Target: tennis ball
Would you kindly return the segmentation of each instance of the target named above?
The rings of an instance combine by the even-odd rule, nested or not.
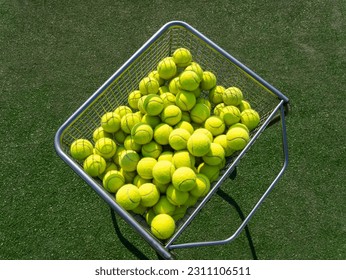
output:
[[[196,187],[190,191],[190,194],[195,197],[197,197],[197,198],[206,196],[210,189],[210,183],[209,179],[206,175],[199,173],[200,174],[196,174]]]
[[[173,174],[172,179],[172,183],[174,187],[178,190],[187,192],[194,188],[196,185],[196,175],[194,171],[191,168],[187,167],[179,167],[181,168],[177,168]]]
[[[133,126],[141,121],[141,117],[137,114],[135,113],[131,113],[126,115],[121,118],[121,128],[125,133],[130,134],[131,134],[131,129],[132,131]]]
[[[186,202],[185,203],[186,206],[188,207],[192,207],[197,203],[198,199],[198,197],[196,197],[190,194]]]
[[[239,88],[235,87],[230,87],[226,89],[223,95],[223,102],[227,105],[232,105],[236,106],[240,104],[243,99],[243,95],[241,90]]]
[[[247,144],[249,141],[249,134],[245,129],[238,127],[234,127],[229,129],[226,135],[227,137],[228,144],[230,147],[232,149],[236,151],[242,150]]]
[[[251,106],[249,102],[244,100],[242,100],[238,106],[238,107],[241,112],[247,109],[251,109]]]
[[[221,135],[216,136],[213,141],[213,142],[218,144],[221,145],[224,150],[225,154],[225,157],[231,156],[235,151],[236,150],[231,149],[229,145],[227,140],[227,136],[225,134],[221,134]]]
[[[116,142],[116,143],[120,144],[124,144],[124,142],[126,138],[129,135],[126,133],[121,129],[118,130],[118,131],[114,133],[113,138]]]
[[[174,173],[175,169],[174,164],[173,166],[172,162],[166,160],[162,160],[160,161],[159,161],[154,165],[152,173],[155,180],[161,184],[167,184],[171,182],[173,173]]]
[[[142,114],[146,114],[146,112],[144,108],[144,102],[148,95],[143,95],[139,98],[137,106],[140,113],[141,112]]]
[[[153,78],[157,80],[160,86],[164,85],[165,81],[165,80],[161,78],[157,70],[152,70],[154,71],[151,71],[148,75],[149,78]]]
[[[169,145],[175,150],[182,150],[186,149],[187,145],[187,142],[191,135],[188,131],[182,128],[176,128],[170,133],[169,138]]]
[[[177,76],[170,80],[168,86],[169,92],[175,95],[181,90],[180,80],[179,76]]]
[[[219,115],[220,117],[228,127],[234,124],[239,122],[240,118],[240,112],[238,108],[232,105],[228,105],[221,109],[220,115]]]
[[[166,92],[169,92],[169,89],[167,85],[164,85],[160,87],[158,93],[160,95]]]
[[[194,132],[190,137],[187,143],[187,148],[189,152],[193,155],[197,157],[201,157],[208,153],[210,148],[211,140],[206,135],[202,133],[198,133]]]
[[[201,81],[197,73],[193,71],[190,70],[186,70],[182,72],[179,77],[179,81],[181,89],[189,91],[193,91],[197,89],[198,88]]]
[[[167,239],[172,236],[175,230],[175,223],[174,219],[170,216],[166,214],[160,214],[156,216],[152,219],[151,226],[151,231],[156,238],[163,240]]]
[[[166,194],[167,186],[168,188],[169,182],[168,184],[164,184],[160,183],[154,178],[153,180],[152,178],[152,183],[156,186],[161,194]]]
[[[234,128],[236,127],[241,128],[245,130],[249,133],[250,131],[246,125],[242,123],[237,123],[232,125],[228,128],[231,129],[229,128]]]
[[[219,116],[222,110],[226,105],[224,103],[220,103],[216,105],[213,110],[214,115]]]
[[[174,205],[177,206],[179,206],[184,205],[187,200],[189,196],[189,192],[185,191],[184,192],[177,189],[172,185],[169,185],[166,191],[166,196],[169,202]]]
[[[158,161],[163,161],[163,160],[172,162],[173,158],[173,152],[171,151],[166,151],[162,152],[158,158]]]
[[[136,171],[125,171],[124,169],[120,168],[120,170],[119,170],[124,177],[125,179],[125,183],[128,184],[132,184],[132,183],[134,179],[137,175]]]
[[[116,202],[126,210],[132,210],[134,209],[140,204],[141,200],[141,196],[139,190],[135,185],[131,184],[126,184],[119,188],[119,189],[116,194]]]
[[[160,197],[160,193],[156,186],[154,184],[150,183],[145,183],[138,188],[141,197],[141,201],[140,204],[145,207],[151,207],[155,205],[158,201]]]
[[[107,172],[113,170],[118,170],[118,168],[114,162],[110,161],[106,161],[106,167],[103,173],[102,173],[97,177],[100,178],[102,181],[104,177]]]
[[[141,177],[141,176],[137,174],[134,178],[132,182],[132,183],[138,187],[139,187],[144,184],[147,183],[151,183],[151,179],[145,179]]]
[[[125,105],[122,105],[118,107],[114,110],[114,113],[118,114],[120,117],[121,118],[125,115],[129,113],[133,113],[132,112],[131,108]]]
[[[199,87],[198,88],[192,91],[191,92],[195,95],[196,99],[197,102],[197,99],[201,97],[202,91]]]
[[[200,80],[202,80],[203,76],[203,70],[199,64],[195,62],[191,62],[191,64],[185,68],[186,71],[190,71],[190,70],[195,72],[199,77]]]
[[[132,135],[128,135],[125,139],[124,142],[124,146],[126,150],[133,150],[137,152],[140,152],[142,147],[143,146],[139,144],[134,141],[134,137]]]
[[[83,160],[92,154],[93,154],[93,148],[94,148],[92,144],[89,140],[85,139],[78,139],[74,141],[73,141],[70,147],[70,152],[72,157],[77,160]]]
[[[121,153],[119,160],[119,164],[121,168],[125,171],[135,171],[137,167],[138,162],[139,162],[140,158],[139,154],[136,151],[132,150],[125,150],[125,151]]]
[[[181,121],[191,122],[191,120],[190,115],[188,111],[183,111],[182,114]]]
[[[145,123],[149,125],[154,129],[155,127],[161,123],[161,120],[159,116],[151,116],[147,114],[146,114],[142,117],[141,122]]]
[[[208,164],[211,165],[217,165],[221,164],[225,157],[225,152],[222,146],[219,144],[212,142],[210,146],[210,148],[209,152],[205,155],[203,157],[203,161]]]
[[[215,166],[209,165],[204,162],[203,162],[198,166],[197,170],[198,174],[203,174],[208,177],[208,178],[210,182],[211,183],[217,180],[219,176],[220,172],[220,171],[218,167],[219,166]]]
[[[183,111],[188,111],[192,109],[195,105],[196,103],[196,99],[195,95],[191,92],[185,90],[181,90],[176,96],[176,105]]]
[[[191,109],[190,114],[190,116],[193,122],[194,121],[195,123],[202,124],[209,116],[210,118],[210,110],[208,106],[204,104],[200,103],[198,103]]]
[[[161,195],[161,196],[158,202],[152,208],[156,215],[157,214],[169,214],[169,215],[173,214],[176,208],[176,206],[169,202],[169,201],[166,196],[167,195]]]
[[[156,116],[160,114],[164,107],[164,104],[162,100],[159,95],[155,94],[149,94],[145,99],[143,103],[143,108],[148,115],[152,116]]]
[[[155,94],[158,92],[160,86],[158,81],[154,78],[150,77],[144,77],[139,83],[139,89],[142,95]]]
[[[106,132],[101,126],[97,128],[96,128],[93,133],[93,139],[95,143],[98,139],[106,137],[108,138],[112,138],[112,134],[108,132]],[[120,131],[119,129],[118,131]]]
[[[142,96],[141,92],[139,90],[135,90],[131,92],[128,96],[128,102],[129,106],[133,109],[138,109],[138,102],[139,100]]]
[[[152,208],[150,208],[145,214],[145,219],[148,225],[150,226],[153,219],[156,215],[156,214]]]
[[[166,107],[165,107],[162,112],[161,115],[161,121],[165,123],[172,126],[176,125],[181,120],[182,116],[182,112],[180,108],[178,106],[174,105],[170,105]]]
[[[169,136],[173,129],[171,126],[165,123],[161,123],[155,127],[153,136],[155,141],[159,144],[162,145],[167,145],[169,142]]]
[[[197,134],[197,133],[201,133],[205,135],[209,138],[212,143],[213,139],[213,135],[208,129],[201,127],[199,128],[198,128],[193,132]]]
[[[121,119],[119,115],[113,112],[106,112],[101,118],[101,126],[106,132],[113,133],[119,130],[120,129],[120,125]]]
[[[186,67],[190,64],[192,60],[192,56],[189,50],[185,48],[179,48],[175,50],[172,56],[175,63],[178,67]]]
[[[241,123],[246,125],[250,131],[257,127],[260,122],[260,117],[257,111],[256,111],[252,109],[247,109],[243,111],[242,111],[240,115],[240,117]]]
[[[140,203],[137,207],[131,210],[133,213],[143,216],[147,211],[147,207],[143,206]]]
[[[157,66],[157,70],[159,74],[159,75],[162,79],[169,80],[173,78],[176,75],[177,71],[177,67],[172,57],[166,57],[159,62]]]
[[[116,144],[112,139],[108,138],[100,138],[95,144],[95,153],[101,156],[105,159],[109,159],[113,157],[115,153],[117,148]]]
[[[137,172],[142,178],[147,179],[153,179],[153,172],[152,174],[153,168],[157,162],[157,160],[151,157],[144,157],[140,159],[137,165]]]
[[[196,103],[201,103],[207,106],[209,109],[210,110],[212,109],[212,105],[210,101],[206,98],[202,97],[200,97],[196,99]]]
[[[210,102],[211,102],[216,105],[223,102],[223,97],[222,97],[224,93],[225,89],[223,86],[219,85],[216,86],[210,90],[209,94],[209,98]]]
[[[125,179],[121,172],[116,170],[111,170],[107,172],[103,178],[103,185],[106,190],[112,193],[116,193],[125,183]]]
[[[127,149],[123,146],[119,146],[116,151],[115,155],[113,157],[113,161],[119,168],[120,166],[119,161],[120,163],[121,154]]]
[[[202,79],[200,85],[201,89],[204,90],[210,90],[216,86],[217,80],[215,74],[209,71],[204,71],[203,74]]]
[[[189,122],[185,121],[181,120],[183,121],[181,121],[173,127],[176,129],[179,128],[184,129],[190,133],[191,135],[194,131],[194,128],[193,127]]]
[[[169,92],[166,92],[162,94],[161,93],[160,98],[161,98],[163,102],[163,106],[164,108],[170,105],[175,105],[176,97],[173,93]]]
[[[184,217],[187,211],[188,207],[189,206],[183,205],[182,206],[176,207],[176,208],[173,214],[171,215],[172,217],[176,222]]]
[[[131,131],[131,135],[133,138],[134,142],[135,142],[140,145],[143,145],[148,143],[152,140],[153,136],[153,131],[152,127],[148,124],[147,124],[140,122],[139,122],[132,127]]]
[[[217,116],[211,116],[206,120],[204,124],[204,128],[205,128],[211,132],[213,136],[216,136],[222,134],[225,130],[225,124],[221,118]]]
[[[193,168],[195,165],[195,157],[186,150],[180,150],[182,151],[177,151],[173,154],[172,161],[172,162],[176,169],[177,168],[182,167],[186,167]]]
[[[101,156],[96,154],[91,154],[93,155],[89,155],[84,161],[83,166],[85,172],[92,177],[96,177],[102,174],[106,168],[106,163],[105,159]]]
[[[143,145],[141,149],[142,156],[145,157],[151,157],[155,159],[157,159],[161,153],[162,151],[162,146],[155,141],[152,141],[148,143]]]

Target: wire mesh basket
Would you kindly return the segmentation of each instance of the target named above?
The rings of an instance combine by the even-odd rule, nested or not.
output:
[[[180,21],[172,21],[162,27],[123,65],[59,128],[55,138],[55,147],[58,154],[67,164],[95,190],[97,194],[146,240],[161,256],[168,259],[172,258],[171,250],[180,248],[224,244],[229,242],[236,238],[282,175],[288,163],[288,154],[285,124],[285,115],[288,102],[288,98],[259,76],[188,24]],[[182,47],[189,49],[193,56],[194,61],[198,62],[204,70],[210,71],[215,74],[219,85],[235,86],[241,89],[244,97],[261,116],[260,123],[250,134],[250,140],[246,147],[241,151],[228,158],[225,167],[221,170],[218,180],[212,184],[210,192],[193,207],[177,225],[176,231],[170,239],[163,242],[153,236],[141,215],[137,215],[125,210],[115,202],[115,197],[104,189],[101,181],[86,174],[83,168],[82,163],[73,159],[70,154],[70,146],[73,141],[80,138],[88,139],[93,142],[92,136],[95,129],[100,126],[100,118],[106,112],[114,111],[117,106],[127,105],[129,93],[138,89],[139,82],[157,67],[158,63],[164,58],[173,54],[174,50]],[[176,240],[216,191],[235,169],[241,159],[268,125],[276,119],[281,120],[284,161],[282,169],[235,233],[226,239],[222,240],[176,244]],[[208,92],[202,92],[202,96],[208,97]]]

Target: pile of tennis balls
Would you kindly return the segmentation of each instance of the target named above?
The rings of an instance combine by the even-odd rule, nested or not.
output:
[[[250,140],[250,131],[257,127],[260,121],[260,116],[243,97],[242,90],[234,86],[226,87],[218,84],[216,75],[210,71],[203,70],[201,66],[193,60],[191,53],[187,48],[177,48],[172,55],[161,60],[156,68],[139,82],[138,88],[128,94],[128,104],[119,106],[110,112],[104,112],[100,120],[100,126],[92,133],[93,143],[86,139],[77,139],[70,146],[71,156],[77,160],[82,161],[85,172],[91,176],[100,178],[106,191],[115,194],[115,201],[126,210],[143,216],[151,229],[152,234],[163,241],[174,234],[177,220],[183,218],[188,208],[196,204],[199,199],[207,195],[213,182],[217,180],[221,169],[225,167],[226,159],[244,148]]]

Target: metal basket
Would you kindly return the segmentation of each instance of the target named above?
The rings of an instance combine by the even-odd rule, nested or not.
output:
[[[142,236],[163,258],[172,259],[172,249],[225,244],[235,239],[244,228],[257,209],[275,185],[285,170],[288,162],[288,153],[285,123],[285,114],[287,110],[288,98],[271,85],[188,24],[180,21],[172,21],[164,25],[85,102],[57,131],[54,144],[58,155],[81,177],[86,181],[106,203]],[[242,90],[245,99],[259,112],[261,119],[259,126],[250,133],[251,139],[245,148],[240,152],[229,158],[217,181],[212,184],[210,192],[194,206],[178,224],[175,233],[170,239],[163,242],[154,237],[142,217],[126,211],[115,202],[115,197],[104,189],[100,180],[91,177],[84,172],[81,162],[76,161],[71,157],[69,149],[71,144],[75,139],[82,138],[88,139],[92,142],[93,131],[100,126],[100,118],[106,112],[113,111],[116,107],[127,104],[128,94],[137,89],[140,80],[151,72],[164,57],[171,56],[175,49],[185,47],[191,51],[194,61],[198,62],[203,69],[215,73],[219,84],[227,87],[236,86]],[[176,240],[216,191],[235,169],[241,159],[260,135],[274,120],[281,120],[284,161],[282,169],[235,232],[229,238],[222,240],[175,244]],[[202,92],[202,96],[207,96],[208,92]]]

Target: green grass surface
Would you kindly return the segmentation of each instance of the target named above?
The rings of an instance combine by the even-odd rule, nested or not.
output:
[[[1,169],[0,178],[0,259],[158,259],[155,251],[121,219],[56,155],[53,144],[55,133],[62,123],[112,74],[165,23],[172,20],[186,21],[280,90],[290,98],[291,110],[287,120],[290,161],[288,170],[251,221],[247,229],[233,242],[223,246],[176,250],[175,255],[179,259],[346,259],[345,236],[345,151],[344,132],[346,46],[345,23],[346,3],[340,0],[330,1],[256,1],[166,1],[43,1],[11,1],[0,1],[0,73],[1,77],[0,108]],[[236,179],[227,181],[222,191],[216,194],[182,235],[179,241],[194,241],[228,237],[253,205],[281,167],[280,126],[273,126],[263,134],[240,164]]]

